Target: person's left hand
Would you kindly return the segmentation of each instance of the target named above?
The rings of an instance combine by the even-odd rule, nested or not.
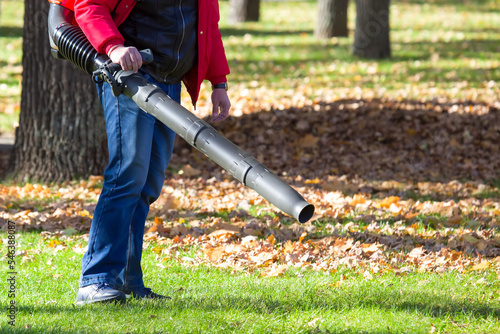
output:
[[[217,88],[213,90],[211,97],[213,106],[212,113],[212,117],[211,121],[215,122],[219,122],[224,120],[228,117],[231,104],[226,90],[222,88]]]

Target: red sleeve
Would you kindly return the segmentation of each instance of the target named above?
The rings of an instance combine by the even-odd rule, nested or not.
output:
[[[210,61],[207,71],[206,78],[208,80],[213,84],[223,83],[227,81],[226,77],[230,72],[222,41],[220,32],[218,28],[216,30],[216,35],[212,40],[212,50],[211,54]]]
[[[210,50],[211,48],[210,60],[209,65],[207,70],[206,79],[210,81],[213,84],[218,84],[227,81],[226,77],[230,72],[222,41],[221,34],[218,25],[220,17],[218,1],[215,1],[214,6],[216,11],[214,16],[212,16],[213,20],[211,23],[212,27],[210,28],[212,35],[210,39],[211,45]]]
[[[119,0],[75,0],[75,17],[76,21],[90,42],[99,53],[106,54],[109,49],[113,46],[124,43],[124,38],[120,33],[111,15],[111,13],[117,4]]]

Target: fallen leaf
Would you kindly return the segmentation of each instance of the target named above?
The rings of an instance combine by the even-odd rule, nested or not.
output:
[[[285,273],[288,268],[288,265],[278,265],[276,266],[268,267],[266,270],[261,273],[261,276],[266,277],[274,277],[281,276]]]
[[[299,147],[304,148],[315,148],[317,145],[320,138],[317,137],[311,134],[307,134],[300,139],[298,143]]]
[[[264,266],[269,264],[269,263],[274,261],[277,257],[277,255],[273,253],[269,252],[262,252],[254,256],[250,256],[250,260],[256,264],[258,266]]]
[[[188,177],[193,177],[201,175],[201,171],[197,169],[192,167],[191,165],[187,164],[179,171],[179,174]]]
[[[165,231],[162,218],[156,217],[155,216],[153,225],[149,228],[147,232],[149,233],[152,232],[157,232],[161,234],[163,234]]]
[[[239,233],[233,230],[232,230],[220,229],[222,230],[217,230],[213,232],[208,235],[211,238],[218,238],[216,239],[225,238],[230,238],[238,234]]]
[[[308,326],[311,327],[317,327],[317,323],[320,319],[321,318],[316,318],[308,322]]]
[[[391,207],[392,204],[397,204],[400,200],[400,198],[395,196],[391,196],[386,198],[385,198],[377,205],[382,208],[387,208]]]
[[[470,244],[475,245],[478,243],[479,243],[479,239],[474,237],[473,236],[468,234],[465,234],[462,236],[464,240],[465,241]]]
[[[224,248],[225,247],[221,246],[214,249],[205,249],[204,251],[210,261],[215,262],[216,262],[221,258],[224,253]]]
[[[473,271],[480,271],[485,270],[489,268],[491,264],[489,261],[484,260],[480,263],[475,265],[470,269]]]
[[[456,215],[452,217],[442,224],[447,227],[453,227],[458,225],[462,222],[462,218],[460,215]]]
[[[361,195],[358,194],[353,197],[353,198],[349,203],[349,205],[354,207],[359,204],[364,204],[366,203],[366,199]]]
[[[418,248],[414,248],[408,255],[409,258],[413,259],[417,259],[421,257],[425,252],[425,250],[421,247],[416,247]]]
[[[299,239],[299,243],[302,243],[304,239],[307,235],[307,233],[305,232],[303,232],[300,237]]]

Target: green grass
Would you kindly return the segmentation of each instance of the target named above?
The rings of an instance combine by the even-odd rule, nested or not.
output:
[[[144,252],[143,265],[146,283],[158,292],[172,296],[172,301],[159,303],[131,301],[124,305],[99,305],[80,307],[74,305],[82,255],[72,251],[70,247],[86,245],[80,238],[60,239],[68,248],[58,251],[48,245],[54,238],[43,238],[36,234],[24,233],[18,237],[19,249],[35,255],[33,259],[23,263],[18,256],[16,302],[19,309],[15,328],[8,326],[5,312],[0,315],[1,333],[25,332],[30,333],[429,333],[433,325],[436,333],[497,333],[500,328],[500,284],[494,272],[429,274],[416,273],[398,276],[393,273],[378,274],[368,280],[358,271],[340,267],[334,274],[299,270],[290,270],[281,278],[261,278],[258,273],[238,273],[201,266],[192,268],[179,265],[178,259],[189,254],[189,250],[183,251],[162,263],[152,251],[153,243]],[[7,301],[7,284],[1,283],[0,294],[3,306]],[[5,266],[0,275],[2,283],[7,279]]]

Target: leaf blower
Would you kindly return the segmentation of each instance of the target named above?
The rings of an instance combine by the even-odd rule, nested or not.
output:
[[[95,81],[105,81],[110,84],[115,96],[122,94],[132,99],[140,108],[158,119],[191,145],[211,159],[227,171],[238,180],[258,193],[281,210],[297,219],[300,223],[304,223],[311,219],[315,209],[313,205],[305,201],[303,197],[294,189],[270,171],[256,159],[223,136],[219,132],[206,122],[202,120],[173,100],[159,88],[145,79],[141,74],[130,71],[123,71],[119,64],[113,63],[106,55],[100,54],[95,50],[79,27],[73,24],[74,12],[60,4],[59,0],[49,0],[50,4],[48,19],[48,30],[52,54],[55,58],[67,60],[92,76]],[[152,54],[146,50],[140,52],[145,63],[152,61]]]

